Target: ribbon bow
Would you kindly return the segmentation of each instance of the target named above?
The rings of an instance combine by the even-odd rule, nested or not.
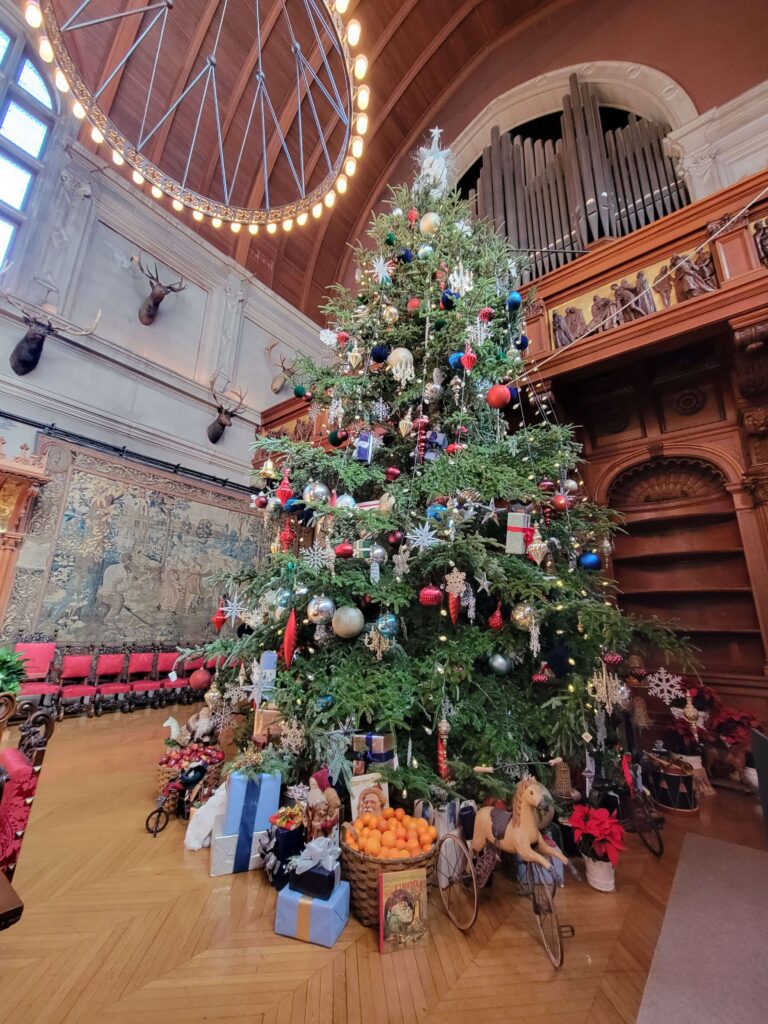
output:
[[[292,859],[292,865],[297,874],[302,874],[316,867],[321,867],[329,871],[334,871],[339,858],[340,850],[329,837],[319,837],[309,843],[298,857]]]

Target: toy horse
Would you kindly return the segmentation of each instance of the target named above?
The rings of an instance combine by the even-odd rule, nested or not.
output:
[[[532,776],[525,776],[516,787],[512,812],[487,806],[479,809],[476,814],[472,843],[474,853],[481,853],[488,844],[505,853],[516,854],[525,862],[534,862],[546,868],[551,868],[550,862],[553,857],[568,865],[569,861],[559,848],[550,846],[541,835],[537,810],[546,800],[547,790]]]

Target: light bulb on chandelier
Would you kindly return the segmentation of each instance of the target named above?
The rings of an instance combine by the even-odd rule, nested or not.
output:
[[[353,67],[354,77],[359,81],[365,78],[368,67],[368,61],[364,54],[360,54],[355,59]]]
[[[27,0],[24,13],[25,19],[28,25],[33,28],[39,28],[42,23],[42,13],[39,5],[36,0]]]
[[[52,63],[54,59],[54,54],[52,46],[46,35],[41,35],[38,46],[38,52],[41,59],[46,63]]]
[[[163,198],[163,192],[158,186],[154,185],[151,188],[151,194],[157,201]]]
[[[132,173],[132,178],[135,184],[141,187],[145,182],[144,176],[138,171],[134,170]]]
[[[101,131],[95,126],[93,126],[90,133],[91,138],[94,143],[98,145],[102,144],[104,141],[104,137]]]
[[[347,29],[347,41],[350,46],[357,46],[361,37],[361,25],[356,19],[352,19],[348,24]]]
[[[230,222],[230,229],[233,233],[238,234],[241,230],[241,224],[238,222]]]

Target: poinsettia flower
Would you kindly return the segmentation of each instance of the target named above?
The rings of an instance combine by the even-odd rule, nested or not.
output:
[[[574,829],[574,839],[578,844],[585,832],[588,832],[588,821],[591,808],[584,804],[575,806],[567,823]]]

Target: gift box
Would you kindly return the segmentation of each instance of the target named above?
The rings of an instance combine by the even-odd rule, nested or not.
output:
[[[255,832],[268,830],[270,824],[269,819],[279,808],[281,777],[279,773],[269,774],[261,773],[255,779],[240,772],[233,772],[229,777],[227,785],[227,801],[223,831],[224,835],[244,834],[251,835]]]
[[[265,830],[252,833],[250,840],[237,834],[227,835],[224,831],[225,818],[222,814],[216,819],[211,837],[210,877],[258,869],[264,867],[264,858],[261,847],[263,838],[268,834]]]
[[[388,733],[384,734],[368,733],[358,733],[353,735],[353,751],[372,754],[379,762],[392,759],[395,746],[394,734]]]
[[[288,884],[290,873],[288,862],[291,858],[300,854],[304,848],[306,837],[305,829],[302,825],[296,828],[289,829],[278,827],[271,828],[267,834],[263,836],[260,846],[262,855],[264,859],[264,866],[271,885],[280,891]]]
[[[361,431],[356,437],[354,441],[354,456],[355,460],[367,463],[371,463],[374,452],[374,441],[372,433],[365,431]]]
[[[526,554],[528,546],[532,542],[534,530],[530,525],[530,516],[528,512],[510,510],[507,516],[506,539],[506,553],[522,555]]]
[[[290,888],[282,888],[277,897],[274,929],[277,934],[328,947],[332,947],[340,936],[349,918],[350,887],[348,882],[342,881],[327,900],[317,899],[300,893]]]
[[[319,837],[309,843],[298,857],[292,859],[289,886],[292,890],[314,898],[328,899],[340,882],[340,866],[339,862],[340,850],[338,844],[328,837]]]

